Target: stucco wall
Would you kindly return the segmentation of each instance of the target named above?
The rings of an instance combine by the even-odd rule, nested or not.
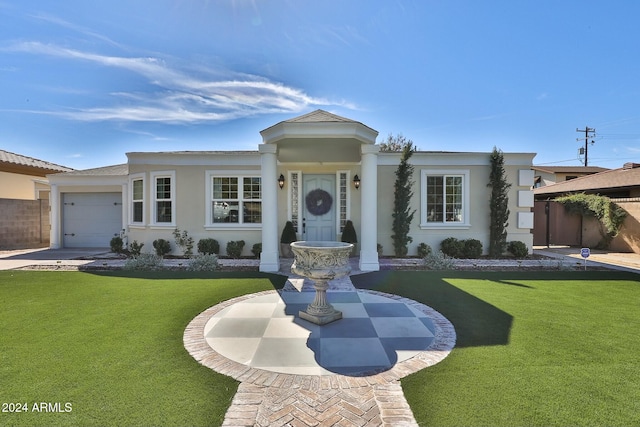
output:
[[[486,186],[489,181],[488,154],[486,165],[470,164],[458,164],[454,166],[426,165],[414,164],[413,187],[414,194],[411,203],[411,208],[416,210],[409,234],[413,239],[408,248],[408,255],[417,255],[417,248],[420,243],[425,243],[435,250],[439,249],[441,241],[450,237],[461,239],[478,239],[482,244],[484,253],[488,253],[489,239],[489,202],[491,190]],[[469,206],[469,226],[445,226],[437,225],[421,227],[422,217],[426,215],[421,208],[421,195],[426,190],[422,187],[421,178],[422,170],[429,172],[442,169],[468,170],[469,174]],[[397,165],[379,166],[378,187],[379,200],[378,207],[378,241],[383,247],[383,255],[394,255],[392,231],[395,173]],[[505,165],[507,180],[513,184],[508,192],[510,213],[507,230],[508,241],[515,240],[522,241],[531,249],[533,242],[533,236],[530,229],[518,229],[518,212],[531,212],[531,207],[518,207],[518,191],[529,191],[530,185],[518,185],[518,171],[528,169],[528,165],[524,165]]]
[[[611,243],[610,249],[614,251],[628,251],[638,253],[640,253],[640,199],[634,200],[614,202],[627,211],[628,215],[624,222],[619,234]]]
[[[242,255],[250,257],[253,244],[261,242],[261,228],[223,227],[213,229],[205,227],[206,221],[206,204],[209,200],[206,191],[206,171],[229,171],[230,176],[239,171],[253,171],[259,176],[260,169],[252,166],[242,167],[235,166],[173,165],[153,165],[135,164],[130,166],[130,175],[142,174],[145,180],[145,202],[144,206],[146,225],[142,226],[129,224],[126,237],[129,244],[135,240],[139,243],[144,243],[143,252],[153,252],[153,241],[160,238],[170,241],[172,248],[172,254],[181,254],[180,248],[176,246],[173,234],[174,226],[150,225],[153,214],[151,172],[166,171],[175,171],[176,196],[175,201],[176,205],[175,226],[180,232],[187,231],[188,235],[194,239],[194,253],[197,253],[197,242],[204,238],[214,238],[220,243],[220,255],[226,255],[226,244],[230,241],[244,240],[245,244]]]
[[[46,178],[35,176],[25,175],[5,172],[0,172],[0,199],[37,200],[36,181],[44,181]]]
[[[418,243],[426,243],[438,250],[441,241],[448,237],[463,239],[473,238],[481,241],[486,254],[488,248],[489,210],[490,189],[486,186],[489,178],[489,153],[415,153],[413,208],[417,210],[409,233],[414,239],[409,248],[409,255],[416,255]],[[239,158],[228,164],[222,164],[225,159],[218,154],[217,158],[195,160],[189,159],[187,164],[182,164],[179,156],[169,159],[163,164],[145,164],[138,161],[129,164],[130,177],[142,176],[145,180],[145,225],[128,225],[127,238],[129,243],[134,240],[145,244],[144,251],[152,252],[152,241],[158,238],[169,240],[174,248],[174,254],[178,254],[172,234],[174,227],[152,226],[150,219],[153,213],[151,171],[175,171],[176,205],[175,226],[181,231],[187,231],[196,243],[203,238],[215,238],[220,244],[223,256],[227,242],[233,240],[246,240],[243,255],[250,256],[253,243],[260,243],[262,235],[260,228],[237,226],[207,226],[206,204],[210,202],[206,191],[206,171],[229,172],[230,177],[249,170],[260,176],[260,164],[252,158]],[[421,179],[422,170],[432,171],[445,169],[469,171],[468,187],[464,190],[469,194],[468,226],[421,226],[422,218],[426,213],[422,211],[421,204],[423,190]],[[363,222],[370,220],[366,212],[361,212],[361,191],[354,188],[352,180],[356,173],[362,178],[361,166],[358,162],[330,163],[304,163],[287,162],[279,164],[272,182],[266,182],[262,185],[276,185],[277,176],[283,174],[287,180],[283,189],[277,189],[278,207],[278,240],[289,216],[288,207],[290,192],[289,171],[298,171],[304,174],[334,174],[338,171],[349,171],[349,212],[347,216],[353,223],[360,242]],[[391,226],[394,197],[394,184],[399,155],[386,154],[380,156],[377,184],[378,200],[378,212],[377,216],[378,242],[382,244],[385,255],[393,255]],[[529,190],[532,183],[518,184],[519,170],[530,170],[532,155],[520,155],[510,158],[506,155],[505,171],[512,186],[509,193],[510,215],[507,239],[524,241],[531,248],[533,238],[529,229],[518,229],[518,212],[529,212],[531,207],[518,207],[518,191]],[[340,239],[340,231],[336,230],[336,240]],[[369,183],[362,181],[362,188]]]
[[[47,199],[41,200],[32,200],[0,199],[0,249],[17,249],[46,247],[49,243],[49,204]]]
[[[618,235],[612,240],[608,249],[612,251],[640,253],[640,199],[632,199],[614,200],[614,202],[627,211],[628,215],[623,224]],[[583,217],[581,226],[576,231],[582,235],[577,237],[577,242],[570,242],[554,240],[550,244],[572,244],[592,248],[596,248],[601,240],[604,232],[604,228],[598,219],[591,217]],[[554,222],[556,227],[562,227],[563,229],[574,228],[568,223],[578,221],[580,217],[577,215],[569,215],[560,204],[556,210],[559,215],[555,216],[552,222]]]

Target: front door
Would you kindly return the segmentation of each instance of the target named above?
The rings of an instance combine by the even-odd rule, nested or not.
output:
[[[336,239],[335,220],[336,205],[335,196],[335,175],[303,175],[303,198],[302,203],[304,207],[303,224],[304,240],[311,241],[333,241]]]

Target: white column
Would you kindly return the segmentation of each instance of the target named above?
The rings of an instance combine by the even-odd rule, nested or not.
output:
[[[61,246],[61,234],[60,211],[61,202],[59,189],[57,184],[52,184],[50,187],[50,213],[49,217],[50,221],[50,249],[59,249]]]
[[[260,258],[260,271],[269,272],[277,272],[279,269],[278,233],[277,222],[278,217],[277,194],[277,146],[268,144],[259,144],[259,150],[261,157],[261,179],[262,201],[262,250]]]
[[[377,154],[380,148],[376,145],[363,145],[361,147],[362,158],[361,159],[361,184],[360,188],[361,194],[361,248],[359,266],[361,271],[375,271],[379,270],[379,265],[377,247],[377,158]]]
[[[128,213],[130,212],[130,198],[128,194],[128,183],[124,183],[126,184],[122,184],[122,191],[121,195],[122,203],[122,229],[123,233],[121,233],[123,238],[123,245],[126,249],[128,246],[128,238],[127,231],[128,227],[129,217]]]

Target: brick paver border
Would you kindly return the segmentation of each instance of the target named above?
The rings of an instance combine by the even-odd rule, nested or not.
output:
[[[296,375],[273,372],[251,367],[226,358],[208,345],[204,336],[204,327],[212,316],[227,307],[250,298],[275,293],[279,291],[266,291],[242,296],[222,302],[202,312],[191,321],[185,330],[183,338],[185,348],[200,364],[242,382],[225,418],[224,426],[313,425],[334,425],[340,419],[360,421],[354,425],[416,425],[413,415],[403,395],[399,380],[408,375],[438,363],[448,356],[455,345],[456,335],[453,325],[439,312],[419,302],[395,295],[369,290],[357,290],[393,299],[415,308],[428,316],[436,327],[434,340],[428,348],[382,372],[370,372],[361,376],[331,375]],[[332,404],[326,405],[332,399]]]

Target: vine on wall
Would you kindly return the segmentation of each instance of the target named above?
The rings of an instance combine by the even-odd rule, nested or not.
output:
[[[602,239],[598,245],[599,247],[604,248],[608,247],[612,239],[618,234],[627,215],[625,210],[613,202],[608,197],[597,195],[580,193],[561,197],[554,199],[558,202],[562,204],[567,212],[584,216],[597,218],[601,225],[600,235],[602,235]]]

